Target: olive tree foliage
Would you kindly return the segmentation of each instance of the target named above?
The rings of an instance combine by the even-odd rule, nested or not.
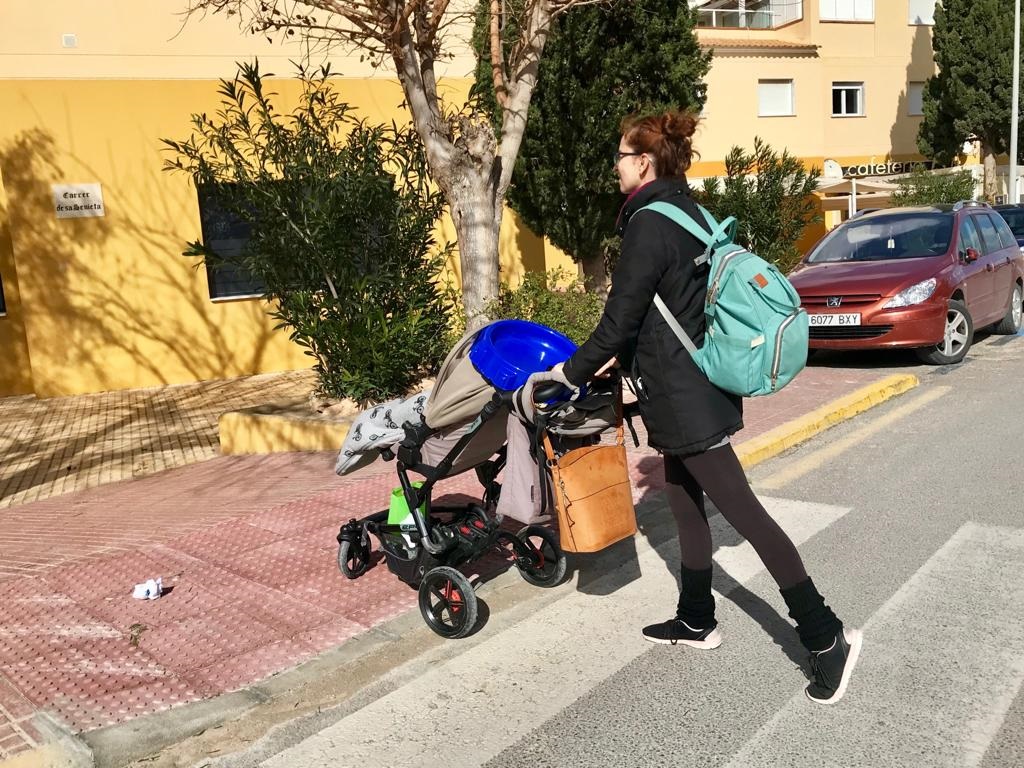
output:
[[[784,150],[781,155],[759,137],[755,137],[752,152],[734,145],[725,159],[726,175],[724,180],[708,178],[696,197],[720,220],[731,215],[738,220],[737,242],[777,266],[785,273],[801,258],[797,244],[806,227],[818,219],[817,207],[813,199],[820,175],[819,168],[806,169],[801,161]]]
[[[334,87],[329,70],[300,71],[301,93],[291,112],[278,111],[279,95],[267,88],[257,64],[241,64],[235,79],[221,81],[219,110],[212,114],[193,114],[190,137],[162,140],[169,155],[164,169],[189,175],[203,196],[205,233],[209,239],[190,242],[184,255],[200,257],[213,269],[241,266],[261,282],[270,313],[313,360],[320,393],[331,398],[347,398],[366,403],[403,395],[438,368],[446,352],[445,341],[452,299],[440,281],[447,251],[433,239],[445,201],[427,179],[421,143],[409,129],[370,125],[357,119]]]
[[[972,173],[968,170],[939,174],[917,169],[908,176],[895,180],[899,188],[891,195],[891,201],[894,206],[912,206],[942,204],[951,204],[963,200],[974,199],[976,183]]]
[[[470,328],[483,324],[485,306],[498,295],[498,238],[505,196],[524,134],[530,102],[537,81],[539,65],[553,19],[574,6],[592,4],[599,0],[525,0],[514,21],[500,0],[490,0],[488,25],[493,39],[501,41],[501,30],[513,20],[519,34],[503,47],[497,44],[492,62],[492,80],[502,111],[502,133],[499,141],[485,112],[445,100],[438,86],[437,67],[461,43],[468,43],[476,5],[463,0],[372,0],[187,0],[188,17],[219,14],[237,17],[243,28],[255,34],[297,36],[313,44],[344,47],[360,51],[378,65],[391,64],[398,78],[417,133],[424,147],[431,177],[445,196],[457,235],[463,286],[463,303]]]

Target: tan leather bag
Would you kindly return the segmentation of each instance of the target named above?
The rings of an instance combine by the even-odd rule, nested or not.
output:
[[[548,436],[544,434],[544,445],[552,480],[552,492],[558,517],[561,549],[576,553],[596,552],[637,533],[636,520],[623,435],[623,425],[619,421],[616,444],[588,446],[569,451],[557,459]]]

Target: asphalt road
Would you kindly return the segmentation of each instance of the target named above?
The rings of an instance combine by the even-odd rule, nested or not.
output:
[[[1019,448],[1024,428],[1024,338],[982,338],[964,364],[944,370],[919,366],[909,355],[820,356],[814,364],[895,369],[920,376],[920,387],[751,471],[754,486],[797,544],[815,582],[845,623],[865,628],[865,647],[846,698],[834,707],[816,706],[802,697],[804,657],[775,586],[749,547],[717,515],[712,518],[723,645],[714,652],[646,644],[638,633],[643,623],[667,618],[675,607],[678,554],[665,508],[652,505],[641,513],[642,536],[608,556],[608,573],[586,585],[566,584],[541,602],[497,615],[485,636],[433,649],[396,672],[362,703],[284,726],[246,752],[201,765],[242,766],[357,766],[539,768],[546,766],[752,766],[979,766],[993,768],[1024,766],[1024,516]]]

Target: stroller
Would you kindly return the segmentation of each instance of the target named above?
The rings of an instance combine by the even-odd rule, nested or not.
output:
[[[445,638],[462,638],[471,632],[477,622],[477,598],[469,579],[458,569],[493,551],[512,561],[528,584],[549,588],[561,583],[566,571],[566,558],[560,547],[557,533],[540,525],[527,525],[514,534],[502,527],[500,474],[510,460],[519,462],[519,477],[526,462],[537,479],[538,498],[531,515],[515,514],[521,520],[542,516],[552,507],[546,458],[540,445],[543,432],[562,443],[574,445],[598,441],[601,432],[611,427],[615,411],[607,407],[618,379],[573,402],[557,397],[566,392],[559,384],[539,386],[533,394],[541,418],[524,425],[523,388],[507,389],[493,385],[475,368],[471,354],[477,334],[469,334],[449,354],[429,395],[421,395],[407,421],[358,457],[343,445],[336,470],[340,474],[365,465],[369,454],[397,463],[399,504],[411,514],[401,525],[385,510],[343,524],[338,535],[338,565],[343,575],[352,580],[367,571],[371,560],[371,535],[378,540],[387,568],[401,580],[418,590],[418,604],[422,617],[431,630]],[[437,481],[473,469],[483,489],[482,501],[461,507],[440,507],[431,504],[431,493]],[[380,407],[386,424],[395,429],[396,402]],[[387,431],[373,428],[354,435],[355,424],[346,445]],[[525,439],[512,440],[508,435],[519,424]],[[539,358],[533,370],[544,370],[552,363]],[[553,362],[559,362],[569,354],[563,349]],[[423,482],[413,482],[410,472],[424,477]],[[531,503],[531,488],[524,498]],[[506,470],[505,483],[513,470]]]

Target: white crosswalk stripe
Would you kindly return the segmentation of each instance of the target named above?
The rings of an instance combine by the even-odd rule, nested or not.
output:
[[[865,627],[865,645],[850,692],[836,708],[810,707],[800,692],[729,761],[728,768],[783,765],[876,766],[927,765],[931,768],[978,766],[1024,681],[1024,530],[966,524],[878,610]]]
[[[637,545],[639,566],[644,575],[605,597],[567,590],[565,597],[312,736],[263,763],[267,768],[373,766],[466,768],[481,765],[652,647],[639,637],[637,627],[664,615],[666,597],[678,589],[665,563],[677,561],[675,541],[662,545],[663,555],[639,541]],[[849,510],[834,506],[765,498],[765,505],[798,545],[841,518]],[[747,582],[762,571],[761,561],[747,543],[718,549],[715,560],[736,582]],[[581,642],[581,628],[601,626],[600,634],[588,633],[587,643]],[[726,523],[716,516],[712,520],[713,533],[718,537]],[[551,680],[572,680],[572,685],[552,685]]]

